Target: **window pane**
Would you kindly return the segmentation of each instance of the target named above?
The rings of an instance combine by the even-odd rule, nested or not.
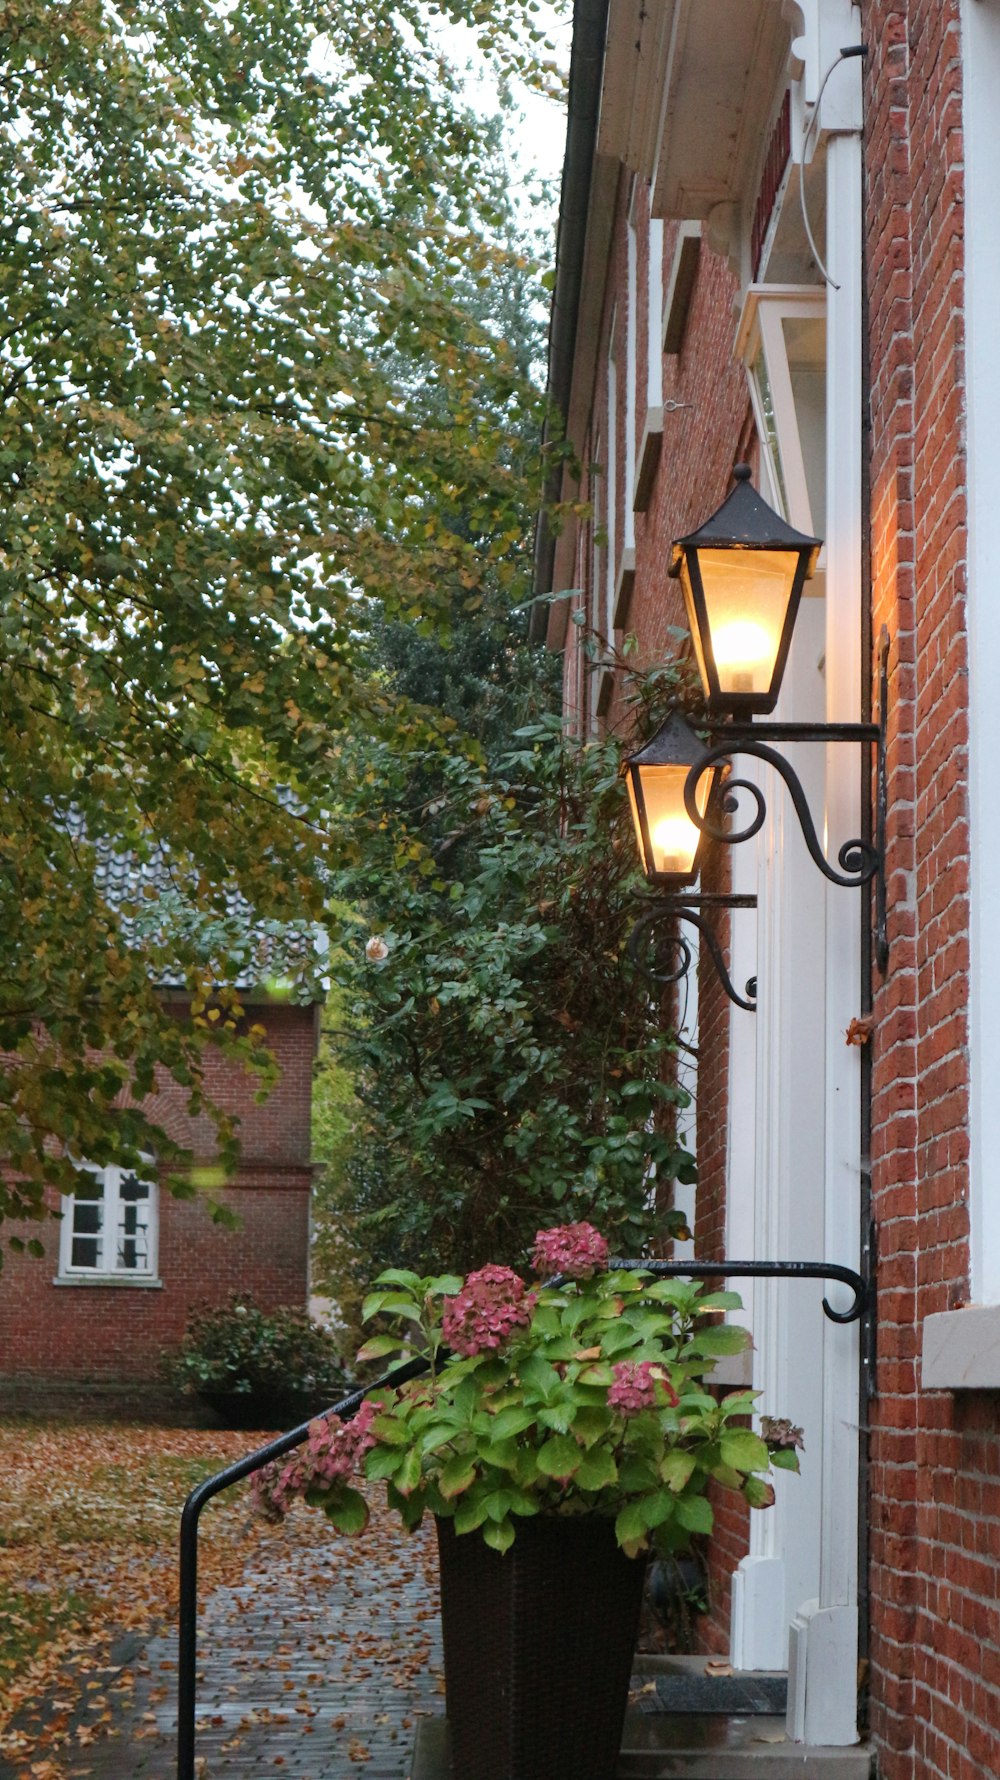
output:
[[[74,1236],[71,1247],[71,1265],[74,1267],[96,1269],[99,1265],[100,1243],[99,1237],[80,1237]]]
[[[149,1271],[149,1228],[150,1222],[149,1183],[140,1181],[133,1175],[122,1176],[120,1184],[117,1229],[116,1268],[126,1271]]]
[[[103,1266],[104,1184],[100,1177],[94,1176],[87,1181],[86,1196],[73,1198],[71,1213],[71,1266],[97,1270]]]

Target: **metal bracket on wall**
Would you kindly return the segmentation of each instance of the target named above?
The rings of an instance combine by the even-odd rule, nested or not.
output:
[[[889,633],[883,626],[879,644],[879,721],[870,723],[807,723],[731,722],[714,729],[707,750],[688,772],[684,793],[686,812],[694,826],[722,845],[738,845],[753,838],[765,824],[767,807],[763,792],[754,782],[728,775],[719,796],[704,813],[699,810],[696,793],[701,776],[713,766],[729,766],[737,754],[757,759],[774,768],[788,789],[808,852],[821,873],[834,885],[860,888],[875,883],[875,959],[884,975],[888,961],[887,910],[885,867],[887,800],[887,734]],[[836,867],[829,863],[822,848],[803,787],[792,765],[770,744],[801,742],[869,744],[875,751],[874,839],[852,838],[839,847]],[[750,819],[742,827],[732,827],[729,820],[739,812],[738,792],[747,792],[754,806]]]
[[[874,1220],[869,1220],[862,1248],[862,1264],[866,1293],[866,1303],[861,1332],[861,1360],[866,1400],[870,1402],[877,1394],[877,1329],[875,1313],[876,1295],[877,1241],[877,1228]]]
[[[718,937],[704,917],[703,910],[714,908],[757,908],[757,896],[716,893],[693,894],[679,893],[657,896],[632,930],[628,946],[629,959],[652,986],[665,987],[678,982],[688,973],[693,961],[692,947],[678,929],[678,923],[686,922],[697,931],[726,995],[739,1008],[754,1013],[757,1005],[757,977],[749,978],[742,996],[732,981]]]

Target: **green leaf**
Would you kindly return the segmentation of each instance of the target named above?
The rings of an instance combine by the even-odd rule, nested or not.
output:
[[[487,1441],[477,1442],[476,1453],[481,1464],[505,1470],[513,1469],[518,1459],[518,1448],[515,1441],[511,1440],[496,1442]]]
[[[768,1469],[769,1455],[767,1447],[762,1439],[750,1430],[740,1429],[727,1429],[720,1437],[720,1452],[724,1463],[739,1471],[761,1471]]]
[[[422,1478],[422,1467],[419,1453],[412,1449],[405,1453],[403,1461],[394,1477],[394,1484],[400,1495],[406,1497],[416,1489]]]
[[[334,1499],[328,1499],[324,1505],[324,1511],[331,1522],[339,1532],[350,1535],[362,1532],[368,1523],[369,1513],[368,1506],[363,1496],[358,1492],[345,1486]]]
[[[711,1533],[713,1525],[713,1511],[707,1498],[702,1496],[682,1496],[676,1497],[676,1515],[678,1523],[688,1532],[707,1535]]]
[[[699,1330],[698,1334],[683,1347],[682,1356],[686,1359],[692,1355],[709,1356],[726,1356],[744,1352],[750,1343],[749,1331],[736,1324],[720,1324],[715,1326]]]
[[[545,1442],[537,1453],[537,1461],[539,1469],[543,1474],[552,1477],[565,1477],[574,1475],[579,1469],[583,1460],[582,1450],[575,1440],[566,1435],[556,1435]]]
[[[390,1414],[383,1413],[376,1416],[371,1423],[372,1431],[380,1443],[396,1447],[406,1446],[412,1437],[410,1429],[403,1421]]]
[[[613,1383],[614,1375],[611,1366],[601,1363],[595,1363],[586,1366],[578,1375],[578,1380],[581,1384],[608,1387]]]
[[[484,1500],[477,1495],[473,1498],[466,1498],[458,1503],[454,1516],[455,1529],[458,1534],[468,1533],[482,1525],[487,1516]]]
[[[577,1408],[572,1423],[572,1431],[575,1437],[588,1447],[607,1433],[613,1422],[613,1414],[607,1408],[586,1404]]]
[[[438,1487],[444,1500],[449,1500],[461,1494],[471,1486],[476,1477],[476,1464],[460,1454],[448,1462],[442,1470],[438,1479]]]
[[[683,1489],[694,1472],[696,1461],[693,1453],[678,1448],[667,1453],[660,1466],[660,1476],[669,1489],[677,1493]]]
[[[752,1474],[746,1477],[742,1492],[751,1507],[761,1509],[772,1506],[775,1499],[774,1487],[762,1477]]]
[[[634,1547],[644,1541],[647,1530],[644,1515],[644,1505],[642,1501],[628,1503],[619,1513],[615,1522],[615,1532],[618,1543],[624,1547],[630,1546]]]
[[[400,1351],[400,1338],[386,1334],[373,1337],[358,1350],[357,1357],[358,1362],[362,1363]]]
[[[603,1448],[586,1453],[575,1471],[574,1486],[583,1490],[598,1490],[614,1484],[618,1477],[617,1465],[611,1452]]]
[[[363,1320],[368,1320],[376,1314],[384,1313],[402,1317],[407,1320],[420,1321],[422,1316],[421,1308],[411,1300],[391,1291],[377,1291],[370,1294],[365,1298],[362,1309]]]
[[[512,1406],[500,1410],[492,1420],[491,1437],[496,1441],[503,1441],[524,1431],[534,1425],[536,1419],[532,1411],[522,1406]]]
[[[499,1523],[507,1516],[513,1504],[514,1498],[514,1492],[505,1488],[491,1490],[483,1499],[483,1503],[486,1515],[490,1520]]]
[[[486,1523],[483,1528],[483,1536],[487,1545],[501,1554],[507,1551],[513,1543],[515,1535],[513,1526],[508,1518],[497,1523],[491,1522]]]
[[[551,1428],[560,1433],[566,1433],[574,1423],[576,1412],[574,1404],[567,1399],[539,1409],[537,1420],[540,1426]]]
[[[769,1453],[770,1464],[774,1467],[798,1473],[800,1469],[798,1453],[794,1449],[783,1448],[774,1450]]]
[[[642,1515],[646,1528],[651,1531],[657,1529],[677,1514],[678,1506],[678,1498],[670,1489],[662,1489],[645,1498],[642,1504]]]
[[[402,1463],[404,1455],[400,1448],[390,1449],[376,1447],[366,1455],[364,1463],[365,1476],[374,1481],[388,1479],[396,1474]]]
[[[562,1388],[562,1381],[559,1375],[549,1363],[538,1354],[531,1354],[522,1364],[520,1370],[521,1381],[526,1391],[539,1398],[547,1404],[555,1400]]]

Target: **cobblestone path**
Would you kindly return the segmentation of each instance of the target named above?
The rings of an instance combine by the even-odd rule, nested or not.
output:
[[[203,1608],[200,1620],[198,1780],[239,1780],[270,1773],[302,1780],[408,1780],[417,1718],[443,1708],[435,1536],[431,1523],[411,1537],[400,1533],[396,1518],[376,1513],[366,1534],[351,1540],[336,1537],[317,1513],[299,1509],[256,1550],[241,1586],[220,1590]],[[72,1716],[65,1741],[41,1764],[30,1752],[30,1726],[24,1760],[0,1764],[0,1780],[89,1780],[173,1780],[176,1773],[176,1641],[173,1634],[154,1638],[124,1661],[119,1672],[95,1676],[88,1684],[91,1698]],[[39,1716],[59,1702],[45,1702]]]

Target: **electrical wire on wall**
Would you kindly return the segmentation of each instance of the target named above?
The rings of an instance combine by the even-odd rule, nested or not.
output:
[[[827,270],[814,239],[807,208],[805,188],[805,164],[808,156],[812,134],[819,118],[821,101],[831,75],[844,61],[866,56],[868,52],[867,43],[844,47],[825,73],[803,134],[801,150],[798,162],[800,206],[806,237],[816,265],[826,284],[837,291],[841,286]]]

